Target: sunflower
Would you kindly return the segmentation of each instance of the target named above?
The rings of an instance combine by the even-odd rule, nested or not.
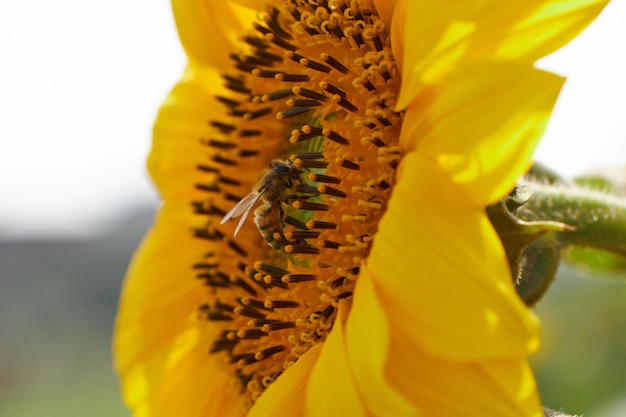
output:
[[[485,207],[505,195],[529,164],[564,79],[533,68],[534,61],[568,42],[600,12],[605,0],[448,1],[289,0],[243,1],[173,0],[173,11],[188,60],[187,69],[164,103],[156,119],[149,171],[164,200],[152,229],[135,256],[124,285],[115,332],[116,367],[122,382],[124,398],[136,416],[496,416],[540,416],[542,408],[526,357],[538,347],[538,321],[515,294],[503,249],[485,214]],[[224,221],[254,207],[259,207],[234,236],[238,221]]]

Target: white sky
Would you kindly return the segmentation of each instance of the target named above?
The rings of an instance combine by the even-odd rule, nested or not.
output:
[[[185,58],[179,45],[168,0],[111,0],[98,2],[79,0],[3,0],[0,4],[0,212],[0,236],[15,236],[88,233],[108,219],[141,202],[155,202],[156,196],[145,172],[144,161],[150,145],[151,124],[160,103],[183,70]],[[614,0],[592,26],[573,43],[542,62],[541,66],[569,77],[544,140],[536,157],[568,176],[600,166],[626,166],[626,0]]]

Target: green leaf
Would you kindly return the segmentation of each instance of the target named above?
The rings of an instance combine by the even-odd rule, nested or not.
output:
[[[617,273],[621,277],[626,278],[626,258],[613,253],[601,250],[573,246],[563,251],[563,259],[567,262],[577,267],[588,268],[593,271],[611,273]]]

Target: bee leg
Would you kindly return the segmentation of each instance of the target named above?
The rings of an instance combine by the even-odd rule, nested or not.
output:
[[[281,204],[280,206],[279,204],[279,215],[281,232],[283,232],[285,228],[285,221],[284,223],[285,214]]]

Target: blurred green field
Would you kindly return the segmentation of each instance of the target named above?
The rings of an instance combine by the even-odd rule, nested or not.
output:
[[[90,239],[76,240],[47,240],[0,241],[0,417],[72,417],[76,416],[105,417],[120,417],[130,415],[121,402],[117,381],[113,373],[110,348],[113,323],[120,286],[131,255],[152,220],[154,209],[142,209],[108,228],[108,232]]]
[[[152,219],[153,210],[144,208],[109,228],[109,232],[89,240],[0,241],[0,417],[129,417],[120,399],[117,382],[111,367],[111,335],[119,288],[130,257]],[[562,268],[556,283],[537,309],[543,323],[542,350],[532,358],[544,402],[553,408],[594,417],[611,417],[626,416],[626,410],[619,414],[600,411],[601,407],[626,397],[626,281],[607,276],[595,278],[586,273]]]
[[[609,417],[608,411],[599,410],[611,403],[626,399],[626,278],[562,267],[555,282],[544,299],[538,305],[537,312],[542,320],[542,345],[538,354],[534,355],[531,359],[545,404],[557,409],[561,408],[565,411],[595,417]],[[626,407],[618,414],[610,414],[611,417],[626,416]]]

